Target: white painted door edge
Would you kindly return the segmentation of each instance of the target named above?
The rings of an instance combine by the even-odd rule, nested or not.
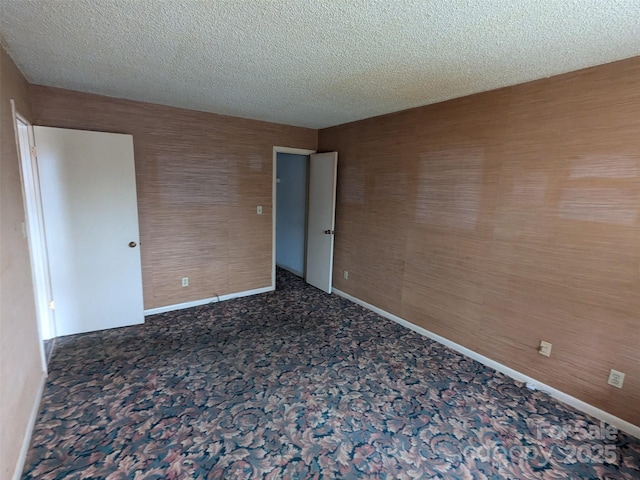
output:
[[[316,150],[303,149],[290,147],[274,146],[273,148],[272,163],[272,278],[271,285],[274,290],[276,286],[276,204],[277,182],[277,153],[286,153],[300,155],[310,155],[316,153]]]
[[[273,286],[268,286],[260,288],[234,293],[198,300],[177,304],[148,309],[144,310],[144,315],[147,316],[178,310],[199,306],[211,303],[249,296],[268,292],[276,290]]]
[[[613,415],[605,411],[543,383],[537,380],[456,343],[375,306],[334,288],[332,292],[399,324],[452,349],[516,380],[528,384],[558,400],[635,437],[640,439],[640,427]]]

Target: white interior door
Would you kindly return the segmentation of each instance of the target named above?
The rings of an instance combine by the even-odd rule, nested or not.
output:
[[[335,214],[337,167],[337,151],[310,155],[308,223],[306,262],[306,282],[326,292],[331,294],[332,280]]]
[[[35,126],[34,131],[52,289],[55,306],[56,334],[61,336],[143,323],[143,301],[133,146],[133,137],[128,135],[74,130]]]

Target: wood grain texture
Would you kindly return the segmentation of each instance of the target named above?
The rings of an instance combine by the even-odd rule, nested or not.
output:
[[[11,99],[15,101],[17,112],[31,121],[31,109],[27,82],[4,49],[0,46],[0,273],[0,426],[0,478],[11,478],[18,459],[24,436],[27,431],[32,408],[36,407],[38,391],[43,376],[28,243],[23,235],[22,224],[25,220],[24,204],[20,170],[20,163],[17,148],[11,104]]]
[[[319,131],[319,151],[337,150],[340,157],[333,286],[640,426],[640,226],[638,217],[640,182],[640,56],[629,60]],[[627,373],[623,390],[606,385],[611,367]],[[550,359],[536,353],[540,339],[554,343]],[[342,278],[342,270],[349,270],[349,280]]]
[[[271,282],[272,230],[272,147],[279,146],[316,149],[317,132],[313,130],[174,108],[33,85],[31,91],[35,123],[39,125],[132,134],[134,138],[145,308],[153,308],[268,286]],[[189,277],[189,288],[181,287],[181,277]],[[257,205],[263,205],[263,215],[256,215]]]

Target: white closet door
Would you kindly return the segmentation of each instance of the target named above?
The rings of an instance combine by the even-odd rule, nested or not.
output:
[[[133,137],[128,135],[35,126],[34,131],[52,288],[55,305],[56,333],[60,336],[144,323],[143,300],[133,145]]]
[[[310,155],[309,192],[306,268],[306,282],[326,292],[331,294],[333,259],[335,210],[336,194],[337,164],[337,151]]]

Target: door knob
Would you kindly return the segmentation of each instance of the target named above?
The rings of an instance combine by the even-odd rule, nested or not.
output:
[[[135,248],[137,246],[136,242],[132,241],[130,242],[129,242],[128,246],[131,248]]]
[[[324,234],[330,235],[333,235],[334,234],[334,230],[326,230],[325,229]]]

